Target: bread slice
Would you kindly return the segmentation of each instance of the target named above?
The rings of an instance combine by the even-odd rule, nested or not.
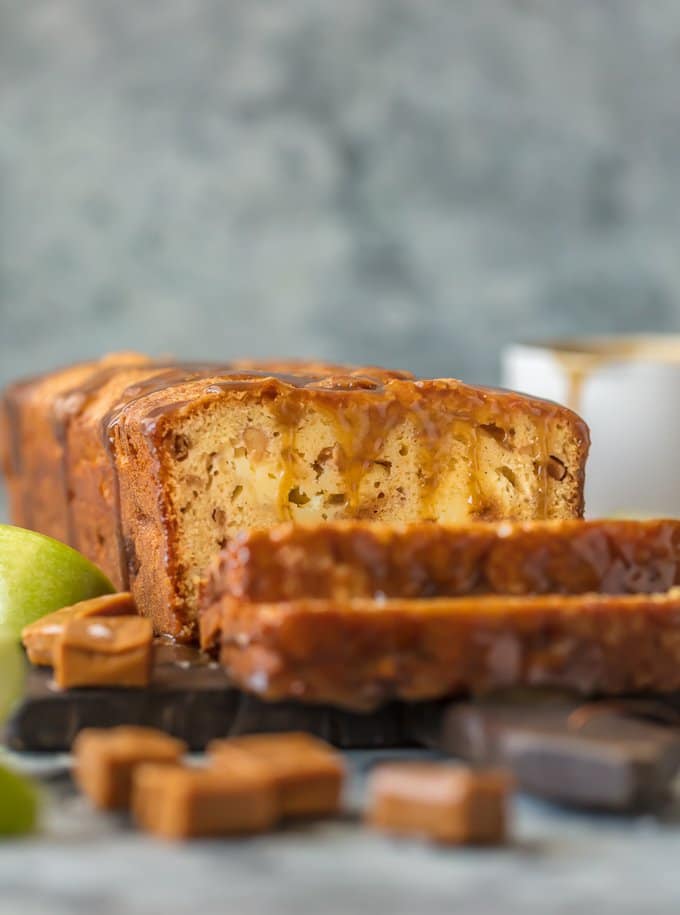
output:
[[[277,363],[274,367],[164,366],[140,356],[117,369],[88,366],[77,378],[38,381],[30,400],[39,402],[43,429],[58,415],[58,434],[45,438],[54,458],[21,467],[22,491],[40,530],[45,516],[31,505],[31,489],[38,475],[47,473],[52,491],[59,489],[60,532],[55,522],[47,532],[76,544],[123,587],[130,587],[141,610],[152,618],[156,629],[190,641],[196,634],[197,585],[210,558],[241,528],[269,526],[289,519],[315,521],[351,518],[397,522],[580,517],[583,509],[583,477],[589,437],[585,424],[568,409],[513,393],[469,387],[456,380],[416,381],[407,373],[377,369]],[[21,410],[9,420],[10,453],[17,440],[15,429],[24,425]],[[36,443],[19,438],[24,454]]]
[[[292,699],[369,710],[391,699],[428,700],[463,694],[482,694],[515,687],[546,687],[566,689],[581,694],[665,693],[680,689],[680,593],[662,595],[543,595],[516,597],[486,596],[468,598],[408,599],[302,600],[254,605],[228,597],[221,604],[221,660],[235,684],[268,700]]]
[[[228,595],[252,602],[270,602],[308,598],[340,600],[367,597],[419,598],[490,593],[508,594],[601,592],[610,594],[663,592],[680,583],[680,520],[660,519],[644,521],[623,520],[496,522],[456,525],[366,523],[362,521],[341,521],[304,525],[289,523],[271,528],[239,532],[210,565],[201,601],[206,608]]]

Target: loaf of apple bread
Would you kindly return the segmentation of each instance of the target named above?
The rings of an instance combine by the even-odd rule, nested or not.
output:
[[[236,365],[172,365],[134,353],[64,370],[8,389],[2,409],[4,456],[14,521],[68,541],[102,566],[120,588],[130,588],[141,611],[152,618],[156,630],[188,641],[196,637],[198,584],[210,559],[241,528],[267,527],[282,521],[329,521],[341,518],[391,522],[433,521],[454,523],[482,519],[580,518],[583,510],[583,477],[588,445],[587,426],[564,407],[510,392],[471,387],[452,379],[416,380],[404,372],[309,363],[240,363]]]

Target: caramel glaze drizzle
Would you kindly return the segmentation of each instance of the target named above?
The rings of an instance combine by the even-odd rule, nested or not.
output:
[[[367,473],[379,458],[390,430],[396,426],[401,419],[402,411],[396,402],[355,404],[351,401],[345,401],[343,410],[334,410],[320,399],[316,404],[335,428],[336,443],[339,447],[337,455],[337,469],[343,480],[343,490],[346,496],[345,513],[350,517],[356,517],[359,511],[361,484]],[[378,384],[363,383],[360,389],[369,391],[377,389]],[[336,390],[331,396],[331,402],[338,396],[342,396],[343,391]]]
[[[453,418],[449,411],[442,411],[441,417],[419,404],[411,404],[411,414],[416,417],[421,433],[420,465],[423,471],[422,514],[425,519],[437,520],[435,500],[438,480],[451,463],[451,455],[443,446],[446,441],[446,432],[464,445],[467,458],[467,503],[471,516],[483,520],[493,511],[484,488],[481,467],[481,456],[484,437],[483,429],[491,424],[499,435],[494,437],[503,448],[512,448],[507,427],[507,408],[494,398],[487,397],[489,393],[500,393],[494,389],[467,389],[461,384],[460,393],[465,393],[458,411]],[[534,410],[534,424],[535,468],[537,477],[535,518],[548,518],[549,502],[549,484],[550,436],[552,416],[562,408],[544,403],[542,410]],[[512,392],[501,392],[507,395]]]

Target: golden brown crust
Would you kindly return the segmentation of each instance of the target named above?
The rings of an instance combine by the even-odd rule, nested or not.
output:
[[[668,692],[680,689],[680,594],[669,595],[488,597],[418,600],[297,601],[273,604],[250,604],[226,598],[222,602],[222,661],[237,685],[271,700],[296,699],[368,710],[390,699],[423,700],[468,693],[479,694],[512,687],[556,687],[584,694],[619,694],[631,692]]]
[[[610,594],[663,592],[680,583],[680,521],[671,519],[641,521],[622,520],[506,522],[451,526],[422,523],[391,525],[352,521],[308,525],[284,524],[268,530],[244,531],[232,539],[211,565],[202,596],[203,608],[227,595],[258,603],[316,597],[340,599],[380,596],[410,598],[492,593],[506,594],[603,592]]]
[[[66,519],[66,489],[63,483],[63,456],[61,444],[55,433],[53,404],[58,394],[91,375],[97,368],[97,363],[84,363],[42,376],[15,383],[6,389],[3,396],[3,440],[5,444],[3,463],[10,500],[10,517],[15,524],[39,531],[64,541],[68,539]]]
[[[89,391],[93,382],[103,372],[114,372],[123,367],[148,363],[148,357],[135,353],[124,352],[112,354],[100,360],[81,363],[10,385],[4,392],[1,414],[4,445],[3,463],[9,490],[11,518],[15,524],[33,529],[68,543],[72,541],[69,525],[67,470],[68,459],[65,450],[65,435],[70,416]]]

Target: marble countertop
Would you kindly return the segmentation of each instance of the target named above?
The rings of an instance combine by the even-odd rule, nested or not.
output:
[[[334,915],[362,912],[414,915],[418,913],[521,913],[525,915],[570,915],[574,913],[669,915],[680,911],[680,806],[673,805],[660,816],[624,817],[569,811],[521,797],[516,800],[513,844],[502,849],[442,849],[412,841],[390,839],[363,829],[358,821],[366,771],[378,760],[407,754],[385,753],[347,753],[351,771],[346,816],[338,821],[291,826],[267,837],[170,845],[154,841],[134,831],[123,817],[94,813],[70,785],[64,757],[37,760],[43,773],[47,800],[44,828],[40,837],[0,845],[0,915],[114,915],[179,915],[183,913],[253,915],[320,913]],[[37,761],[22,760],[25,767]]]

